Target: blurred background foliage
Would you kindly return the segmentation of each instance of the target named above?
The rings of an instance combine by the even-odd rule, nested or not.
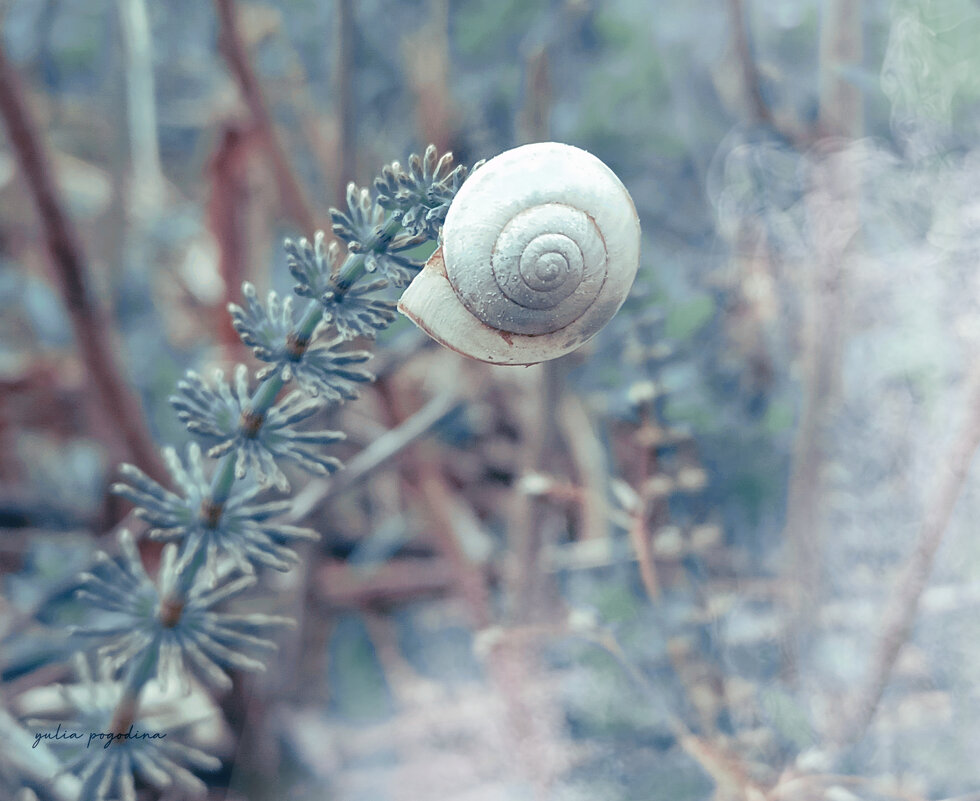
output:
[[[589,149],[613,167],[633,195],[644,233],[640,278],[620,315],[583,351],[538,368],[486,368],[435,347],[403,319],[380,339],[374,366],[380,381],[359,400],[327,415],[350,438],[337,450],[354,478],[297,482],[296,515],[323,535],[298,568],[248,605],[300,621],[265,677],[240,677],[220,704],[231,725],[207,743],[226,768],[207,777],[212,799],[770,799],[965,799],[980,788],[977,606],[980,553],[974,533],[980,490],[968,468],[977,442],[980,71],[980,8],[970,0],[693,0],[678,4],[625,0],[286,0],[214,4],[230,8],[279,142],[280,160],[235,68],[215,5],[197,0],[8,0],[0,5],[3,43],[53,155],[56,184],[87,254],[93,296],[106,312],[121,371],[156,443],[187,441],[166,400],[187,368],[203,372],[247,359],[224,310],[246,281],[287,294],[292,283],[280,240],[329,227],[328,206],[341,204],[348,181],[367,186],[382,165],[433,143],[467,164],[527,141],[554,139]],[[66,676],[73,645],[61,632],[81,614],[72,596],[80,572],[128,511],[106,494],[119,460],[133,458],[114,431],[112,409],[98,409],[19,166],[8,143],[0,151],[0,698],[15,714],[29,692]]]

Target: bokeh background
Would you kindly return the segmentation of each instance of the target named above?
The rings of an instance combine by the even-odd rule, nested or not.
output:
[[[153,448],[188,439],[166,400],[183,374],[253,362],[232,331],[225,305],[239,300],[241,281],[289,293],[282,239],[325,228],[349,181],[368,186],[383,165],[433,143],[466,164],[525,142],[552,139],[587,148],[608,163],[632,192],[644,231],[640,276],[622,312],[590,345],[558,362],[526,369],[484,367],[437,347],[402,319],[376,343],[376,385],[326,419],[349,436],[336,450],[349,469],[328,482],[297,477],[294,515],[323,535],[292,574],[269,576],[247,607],[297,618],[263,676],[242,675],[213,703],[224,722],[201,735],[225,767],[206,779],[211,799],[479,800],[548,798],[617,801],[980,798],[980,548],[976,534],[980,488],[971,464],[980,436],[980,284],[980,7],[969,0],[690,0],[681,4],[628,0],[264,0],[7,0],[0,4],[4,58],[52,157],[52,184],[73,225],[109,361],[79,339],[64,275],[54,268],[26,174],[7,138],[0,140],[0,702],[0,744],[11,737],[24,696],[72,676],[66,626],[80,619],[76,580],[130,510],[107,492],[123,459],[152,470]],[[131,407],[108,407],[92,375],[110,372],[136,401]],[[17,753],[0,748],[0,774],[17,790]]]

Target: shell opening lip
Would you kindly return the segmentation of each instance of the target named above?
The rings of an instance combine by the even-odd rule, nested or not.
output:
[[[475,317],[460,301],[456,295],[444,271],[441,249],[437,249],[423,269],[404,292],[397,309],[435,341],[465,357],[500,366],[528,366],[552,359],[573,351],[591,336],[579,333],[569,336],[566,327],[550,334],[532,335],[515,334],[492,328]]]

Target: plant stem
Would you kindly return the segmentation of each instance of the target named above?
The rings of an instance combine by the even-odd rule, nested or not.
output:
[[[822,136],[842,136],[856,138],[862,135],[863,125],[863,92],[845,73],[846,68],[860,67],[862,59],[862,0],[831,0],[824,6],[820,32],[819,108],[818,125]]]
[[[235,479],[235,458],[232,453],[223,459],[212,478],[211,491],[210,495],[212,504],[224,504],[228,498]]]
[[[232,451],[223,458],[212,479],[209,505],[222,507],[229,497],[234,484],[236,455]],[[359,253],[349,253],[337,275],[330,280],[338,297],[342,297],[366,272],[366,257]],[[256,390],[250,402],[251,415],[262,418],[271,407],[285,383],[281,376],[281,371],[277,370],[274,374],[266,378]],[[323,308],[319,301],[313,300],[308,305],[294,333],[297,340],[308,344],[323,315]],[[381,243],[389,241],[402,226],[397,215],[392,215],[386,221],[380,232],[371,239],[369,246],[375,247]],[[183,591],[190,587],[188,582]]]
[[[135,721],[138,712],[140,696],[143,688],[152,677],[157,661],[157,654],[150,648],[139,663],[133,664],[124,682],[122,695],[116,705],[110,722],[109,731],[115,734],[126,732]]]
[[[734,48],[738,58],[744,90],[753,121],[760,124],[775,127],[771,112],[762,95],[760,77],[753,54],[743,0],[729,0],[728,5],[733,34]]]
[[[957,436],[952,441],[946,457],[938,463],[944,466],[937,474],[937,482],[922,522],[916,545],[889,599],[882,618],[873,652],[869,674],[852,707],[854,711],[845,721],[845,729],[840,736],[841,742],[854,742],[860,739],[873,719],[894,665],[913,628],[922,595],[927,585],[936,553],[941,543],[980,443],[980,369],[974,369],[968,380],[964,418]]]
[[[215,523],[230,495],[236,479],[235,472],[236,454],[232,452],[223,457],[212,478],[209,498],[204,502],[211,508],[219,508]],[[114,712],[113,721],[133,718],[138,710],[140,691],[152,674],[153,661],[148,660],[132,670],[127,681],[127,690]],[[161,606],[161,610],[182,607],[197,574],[206,561],[206,549],[200,548],[182,572],[172,594]],[[260,384],[253,395],[250,404],[252,414],[262,418],[272,406],[284,383],[279,369]],[[338,296],[342,296],[365,272],[366,259],[363,255],[349,253],[342,267],[331,281]],[[319,301],[313,300],[308,305],[292,336],[308,344],[323,315],[323,308]],[[396,217],[392,216],[387,220],[380,233],[373,237],[370,244],[374,246],[390,239],[401,226]]]
[[[279,188],[282,201],[295,223],[304,231],[312,231],[317,227],[311,205],[301,184],[290,165],[288,158],[276,132],[274,123],[257,76],[250,62],[238,21],[234,0],[213,0],[220,23],[220,49],[236,81],[255,124],[265,142]]]
[[[161,608],[161,616],[165,613],[165,609],[171,609],[178,608],[182,611],[188,593],[193,584],[195,576],[206,561],[206,552],[204,548],[199,548],[191,561],[184,570],[180,573],[176,587],[170,597],[166,599]],[[176,614],[174,619],[179,620],[180,615]]]
[[[229,58],[244,74],[243,89],[250,102],[257,98],[258,109],[252,109],[259,125],[265,128],[277,168],[286,168],[276,139],[256,81],[247,62],[235,24],[232,0],[215,0],[227,36],[231,41]],[[127,729],[137,715],[142,689],[152,676],[157,656],[151,649],[142,663],[133,667],[127,678],[125,690],[113,713],[111,728],[114,732]],[[215,514],[215,526],[234,487],[237,456],[233,452],[224,456],[212,478],[209,497],[204,502]],[[206,562],[206,549],[200,548],[182,572],[172,593],[161,606],[161,614],[178,614],[166,624],[172,627],[179,618],[184,602],[197,574]],[[364,253],[348,253],[340,270],[329,280],[338,301],[367,271],[367,259]],[[251,416],[263,420],[285,383],[280,368],[258,386],[249,403]],[[323,317],[324,309],[319,300],[311,300],[290,337],[302,346],[297,357],[301,359]],[[382,253],[401,228],[400,215],[392,213],[365,245],[368,252]],[[5,63],[0,50],[0,101],[2,96]],[[307,211],[309,223],[308,230],[314,227]],[[293,197],[303,199],[300,190]],[[300,203],[299,216],[305,211]],[[297,183],[291,189],[299,190]]]
[[[0,114],[6,126],[11,146],[38,214],[65,307],[71,321],[79,355],[91,380],[94,410],[123,460],[133,462],[155,479],[163,481],[167,474],[143,419],[138,400],[128,388],[111,339],[109,319],[93,296],[90,287],[90,271],[76,231],[62,205],[55,182],[51,156],[30,116],[19,77],[0,46]]]
[[[279,371],[261,384],[257,389],[250,403],[251,413],[256,416],[263,416],[272,406],[279,392],[285,384]]]
[[[793,460],[788,491],[785,532],[790,559],[792,627],[785,652],[789,674],[796,673],[797,647],[805,642],[813,632],[811,610],[821,595],[825,578],[822,550],[827,530],[825,465],[827,458],[825,428],[840,396],[841,356],[849,329],[849,283],[854,264],[855,239],[861,235],[861,172],[860,151],[834,140],[825,140],[817,158],[810,168],[806,206],[814,253],[804,275],[802,348],[800,360],[804,385],[802,409],[793,449]]]
[[[234,468],[236,457],[234,453],[229,453],[222,460],[212,479],[210,501],[212,505],[222,505],[227,501],[235,480]],[[274,374],[265,379],[256,390],[250,402],[250,408],[252,415],[263,417],[272,406],[285,383],[281,376],[281,371],[277,370]],[[359,254],[349,254],[336,278],[331,281],[336,287],[337,295],[342,296],[364,273],[365,256]],[[309,303],[294,333],[297,340],[308,343],[323,315],[323,308],[319,301],[314,300]],[[385,231],[389,228],[386,223]]]

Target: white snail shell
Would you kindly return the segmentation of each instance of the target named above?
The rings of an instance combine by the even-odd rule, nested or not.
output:
[[[448,211],[443,230],[443,242],[401,297],[397,308],[440,343],[471,358],[497,364],[532,364],[562,356],[590,339],[616,314],[632,286],[639,262],[640,228],[634,205],[624,185],[604,163],[590,153],[568,145],[550,142],[522,146],[502,153],[474,172],[461,187]]]

